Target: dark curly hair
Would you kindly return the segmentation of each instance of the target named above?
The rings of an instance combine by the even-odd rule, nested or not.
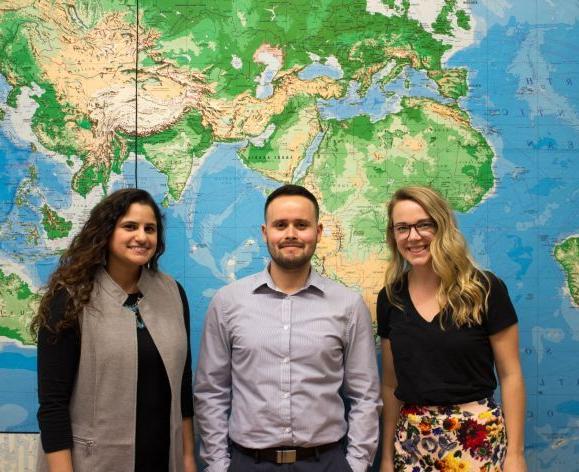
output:
[[[78,329],[78,321],[84,307],[89,303],[95,277],[100,267],[105,263],[108,251],[108,245],[118,220],[125,215],[132,204],[137,203],[151,207],[155,215],[157,226],[157,244],[155,253],[147,265],[151,271],[158,271],[158,260],[165,250],[163,219],[159,207],[147,191],[134,188],[128,188],[113,192],[98,203],[91,211],[88,219],[78,234],[74,236],[69,247],[61,256],[57,267],[50,277],[36,315],[32,320],[30,328],[32,334],[36,337],[40,328],[45,327],[57,334],[64,329],[71,327]],[[53,327],[49,322],[50,306],[56,296],[62,290],[66,291],[67,297],[64,318]]]

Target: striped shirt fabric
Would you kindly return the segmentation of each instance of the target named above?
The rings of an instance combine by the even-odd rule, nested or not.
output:
[[[360,296],[337,282],[321,276],[312,269],[306,284],[301,290],[289,295],[277,289],[267,269],[235,282],[219,290],[213,299],[207,312],[194,390],[195,413],[201,439],[201,457],[207,463],[209,472],[225,472],[229,465],[228,439],[248,448],[260,449],[281,446],[311,447],[334,442],[347,435],[347,459],[354,472],[363,472],[371,465],[377,448],[379,432],[379,417],[381,405],[375,346],[368,309]],[[351,407],[347,415],[341,394],[349,400]]]

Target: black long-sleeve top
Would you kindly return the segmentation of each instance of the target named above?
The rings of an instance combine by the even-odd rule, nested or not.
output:
[[[73,327],[64,330],[55,336],[48,328],[42,327],[38,334],[38,386],[39,404],[38,417],[41,433],[41,439],[44,451],[49,452],[72,448],[73,444],[69,406],[78,368],[80,356],[80,331]],[[135,470],[165,470],[168,463],[171,394],[168,377],[159,353],[145,325],[139,326],[140,317],[137,307],[135,314],[137,335],[138,357],[137,405],[135,456],[136,460]],[[188,302],[183,287],[178,284],[182,302],[184,322],[187,332],[187,356],[181,385],[181,409],[183,418],[193,416],[189,310]],[[48,324],[53,328],[64,316],[64,311],[68,295],[65,290],[60,290],[51,302]],[[131,294],[124,305],[134,305],[140,294]],[[150,463],[151,458],[156,458],[156,463]]]

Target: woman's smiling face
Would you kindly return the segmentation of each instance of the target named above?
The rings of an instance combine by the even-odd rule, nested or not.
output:
[[[120,217],[116,224],[114,231],[109,242],[108,251],[108,264],[109,268],[124,268],[125,270],[137,268],[146,265],[155,253],[157,246],[157,222],[154,211],[150,206],[139,203],[132,203],[126,214]]]
[[[432,257],[430,251],[430,243],[434,238],[436,231],[436,226],[431,216],[419,204],[412,200],[401,200],[395,204],[392,210],[392,225],[397,248],[402,257],[413,267],[430,265],[432,261]]]

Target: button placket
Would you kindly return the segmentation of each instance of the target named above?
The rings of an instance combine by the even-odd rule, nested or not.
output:
[[[282,327],[281,340],[280,379],[280,410],[282,422],[285,427],[284,432],[291,438],[292,427],[291,422],[291,369],[290,365],[291,345],[291,310],[292,302],[291,297],[286,295],[282,301],[281,320]]]

